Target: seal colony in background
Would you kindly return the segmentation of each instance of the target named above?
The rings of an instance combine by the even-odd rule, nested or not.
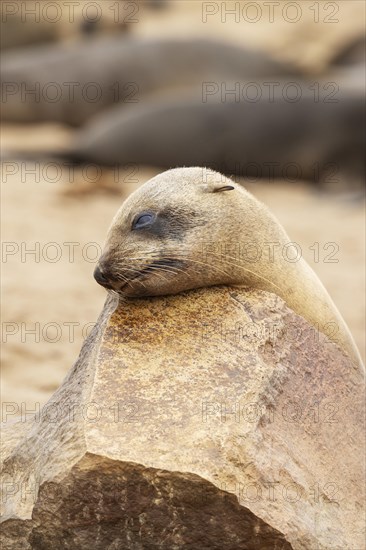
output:
[[[333,340],[363,369],[362,360],[347,326],[320,280],[302,257],[294,259],[290,251],[294,247],[282,226],[263,204],[243,188],[219,173],[204,168],[193,167],[169,170],[151,179],[127,198],[113,219],[102,255],[93,275],[98,283],[124,297],[133,298],[177,294],[186,290],[217,285],[243,285],[274,293],[281,297],[293,311],[303,317],[318,330],[329,336],[329,327],[333,326]],[[268,243],[275,243],[274,249],[268,248]]]
[[[0,74],[2,83],[3,99],[2,118],[8,122],[35,122],[50,121],[61,122],[74,126],[80,125],[101,110],[121,102],[125,107],[142,101],[146,95],[168,90],[193,86],[201,87],[205,81],[226,82],[247,79],[289,77],[298,76],[298,70],[273,59],[266,53],[213,40],[151,39],[113,36],[89,41],[81,41],[71,44],[60,44],[22,49],[7,52],[1,56]]]

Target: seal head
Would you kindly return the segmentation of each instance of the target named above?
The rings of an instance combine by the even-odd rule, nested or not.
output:
[[[187,168],[170,170],[148,181],[125,201],[113,220],[102,256],[94,272],[94,277],[99,284],[124,296],[133,297],[165,295],[178,293],[188,289],[232,282],[232,276],[218,266],[208,266],[205,256],[205,248],[222,233],[223,212],[228,206],[228,197],[238,186],[220,174],[201,168]]]

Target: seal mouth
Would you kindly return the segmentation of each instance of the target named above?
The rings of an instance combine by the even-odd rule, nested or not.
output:
[[[127,286],[134,282],[144,278],[147,275],[153,273],[159,273],[159,269],[160,269],[169,275],[176,275],[177,273],[175,269],[181,270],[185,266],[185,262],[172,258],[166,258],[152,262],[148,265],[140,270],[136,275],[128,279],[119,289],[119,291],[123,291]],[[172,270],[167,273],[167,271],[163,268],[170,269]]]

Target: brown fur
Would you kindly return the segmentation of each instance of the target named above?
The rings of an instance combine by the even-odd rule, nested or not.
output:
[[[303,258],[291,262],[296,256],[290,239],[280,224],[264,205],[239,185],[218,173],[202,168],[181,168],[167,171],[151,179],[131,195],[123,204],[113,220],[99,267],[108,279],[106,286],[125,296],[133,297],[175,294],[189,289],[224,284],[250,286],[277,294],[297,313],[306,319],[322,333],[333,332],[335,341],[350,355],[355,362],[362,365],[359,354],[348,328],[321,282]],[[131,225],[135,216],[145,212],[155,212],[158,221],[149,229],[131,230]],[[269,243],[276,243],[271,254]]]

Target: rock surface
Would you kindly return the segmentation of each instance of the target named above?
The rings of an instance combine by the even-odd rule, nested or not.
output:
[[[177,296],[129,301],[116,306],[115,299],[109,298],[96,326],[69,375],[38,416],[26,421],[8,422],[3,431],[3,503],[2,549],[192,549],[358,550],[364,548],[363,523],[363,382],[358,370],[339,348],[289,309],[279,297],[265,292],[224,287],[198,290]]]

